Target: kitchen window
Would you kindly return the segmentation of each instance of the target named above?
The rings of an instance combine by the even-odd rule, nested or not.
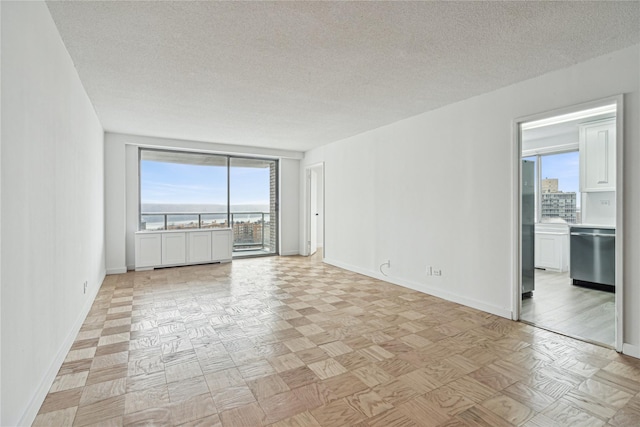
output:
[[[539,154],[522,158],[535,163],[535,196],[536,202],[535,223],[558,223],[581,224],[581,196],[579,182],[579,150],[560,153],[546,154]]]

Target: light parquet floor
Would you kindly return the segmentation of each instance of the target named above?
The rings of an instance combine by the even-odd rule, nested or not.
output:
[[[35,420],[35,425],[61,425],[308,426],[565,426],[640,426],[640,361],[601,348],[324,264],[314,257],[271,257],[235,261],[231,264],[195,266],[107,276],[94,303]]]

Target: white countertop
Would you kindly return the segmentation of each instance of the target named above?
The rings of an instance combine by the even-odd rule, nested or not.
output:
[[[215,228],[195,228],[181,229],[159,230],[143,230],[137,231],[134,233],[139,234],[162,233],[167,233],[190,232],[214,231],[220,231],[231,230],[230,227],[221,228],[220,226]]]
[[[539,223],[535,225],[535,233],[540,234],[569,234],[569,227],[567,223]]]
[[[591,224],[572,224],[571,227],[593,228],[608,229],[616,229],[616,226],[614,225]]]

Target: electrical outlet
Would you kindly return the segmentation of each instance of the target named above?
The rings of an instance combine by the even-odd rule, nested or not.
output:
[[[426,275],[428,276],[432,276],[433,274],[433,268],[431,266],[427,266],[426,269]]]
[[[433,275],[436,276],[441,276],[442,274],[442,270],[438,269],[434,269],[436,270],[433,270]]]

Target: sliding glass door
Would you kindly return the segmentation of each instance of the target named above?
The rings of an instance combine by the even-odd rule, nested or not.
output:
[[[234,255],[268,254],[277,253],[277,162],[272,160],[231,157],[229,173],[230,181],[230,219],[234,232]]]
[[[262,159],[141,148],[139,154],[139,201],[140,205],[139,230],[164,230],[201,228],[232,227],[234,236],[233,256],[249,256],[273,254],[277,253],[277,206],[278,160]]]

